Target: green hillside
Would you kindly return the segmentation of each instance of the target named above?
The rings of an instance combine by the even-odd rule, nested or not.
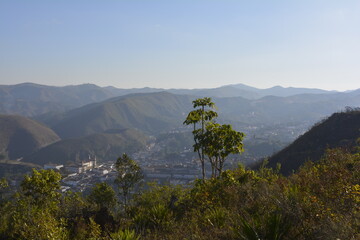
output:
[[[289,174],[296,170],[307,161],[318,161],[324,153],[327,148],[343,147],[349,149],[356,145],[357,139],[360,139],[360,111],[347,111],[349,112],[336,113],[329,117],[329,118],[318,124],[287,147],[271,157],[269,160],[269,167],[276,167],[277,163],[281,163],[281,173],[285,174]]]
[[[146,145],[147,137],[139,131],[132,129],[125,130],[110,130],[106,133],[93,134],[86,137],[62,140],[44,148],[23,159],[24,162],[30,162],[36,164],[43,165],[47,163],[53,163],[64,164],[70,162],[74,162],[78,156],[82,159],[86,159],[89,154],[95,155],[100,162],[109,160],[113,161],[125,152],[130,153],[144,149]]]
[[[111,99],[100,103],[92,104],[70,111],[63,115],[60,120],[51,125],[54,130],[63,138],[68,138],[79,137],[97,133],[103,132],[109,129],[118,129],[135,128],[150,134],[160,133],[182,125],[182,122],[191,105],[192,97],[171,94],[166,92],[161,93],[139,94],[129,95]],[[49,124],[54,121],[48,119]],[[57,120],[55,115],[55,122]]]
[[[0,158],[7,159],[15,159],[23,157],[30,154],[43,147],[60,140],[60,139],[55,132],[43,125],[33,120],[24,117],[12,115],[0,115]]]

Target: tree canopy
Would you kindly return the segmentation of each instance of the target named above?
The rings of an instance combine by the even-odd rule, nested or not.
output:
[[[188,114],[184,122],[185,125],[193,125],[194,146],[194,151],[198,153],[198,156],[201,163],[203,181],[206,175],[205,168],[205,156],[210,163],[212,170],[211,176],[214,177],[220,176],[226,159],[231,154],[237,154],[243,152],[243,143],[244,133],[233,130],[231,125],[225,124],[221,125],[215,122],[218,115],[213,109],[215,108],[215,104],[212,102],[211,98],[205,97],[193,101],[193,106],[195,109]]]

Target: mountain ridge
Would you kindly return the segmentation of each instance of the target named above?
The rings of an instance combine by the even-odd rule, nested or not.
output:
[[[202,97],[234,97],[241,96],[250,99],[258,99],[267,95],[282,96],[288,96],[296,94],[309,93],[333,93],[330,91],[316,89],[298,88],[290,88],[276,87],[265,89],[260,89],[241,84],[226,85],[215,88],[185,89],[172,89],[150,88],[149,87],[124,89],[110,86],[102,87],[90,83],[78,85],[58,86],[52,86],[37,84],[28,82],[12,85],[0,85],[0,113],[7,114],[19,114],[25,116],[32,117],[53,112],[63,112],[95,102],[100,102],[110,98],[135,93],[143,93],[160,92],[165,91],[176,94],[181,94],[192,95]]]
[[[287,147],[272,156],[268,160],[268,166],[275,168],[279,162],[281,166],[280,172],[286,175],[288,175],[295,171],[307,161],[318,161],[322,156],[327,148],[335,148],[340,147],[350,149],[358,144],[358,140],[360,139],[360,110],[351,110],[346,112],[341,112],[335,113],[326,119],[314,125],[309,131],[302,135]]]
[[[139,131],[132,129],[123,129],[121,130],[109,130],[106,132],[94,134],[78,138],[66,139],[59,141],[40,149],[24,158],[22,162],[28,162],[40,165],[43,165],[48,163],[63,164],[72,163],[76,162],[76,158],[79,157],[86,160],[89,154],[96,156],[99,162],[108,161],[115,161],[116,158],[126,152],[129,154],[145,149],[146,144],[148,137]]]

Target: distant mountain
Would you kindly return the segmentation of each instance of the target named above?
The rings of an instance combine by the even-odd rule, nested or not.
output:
[[[348,91],[347,93],[350,95],[355,96],[360,95],[360,89],[355,89],[357,90]]]
[[[165,91],[165,89],[157,88],[151,88],[147,87],[141,88],[137,88],[125,89],[108,86],[109,87],[104,87],[104,89],[110,92],[111,92],[112,95],[116,96],[120,96],[137,93],[149,93],[160,92]]]
[[[49,163],[64,164],[74,162],[79,158],[79,160],[87,159],[89,154],[92,156],[96,156],[99,162],[106,161],[114,161],[125,152],[129,154],[145,149],[146,143],[148,137],[136,130],[132,129],[125,129],[123,130],[109,130],[104,133],[93,134],[85,137],[79,138],[62,140],[48,146],[28,156],[23,159],[24,162],[29,162],[43,166],[44,164]]]
[[[231,87],[235,87],[234,88],[243,90],[257,94],[258,98],[266,96],[274,96],[285,97],[302,94],[319,94],[336,93],[333,91],[328,91],[320,89],[308,88],[299,88],[289,87],[285,88],[280,86],[275,86],[270,88],[264,89],[260,89],[252,87],[242,84],[236,84],[232,85],[228,85]]]
[[[24,117],[12,115],[0,115],[0,158],[11,159],[17,159],[25,156],[30,154],[43,147],[60,140],[57,134],[52,130],[41,124],[33,120]]]
[[[248,91],[240,89],[230,86],[221,86],[223,87],[204,89],[170,89],[150,88],[146,87],[144,88],[122,89],[111,87],[105,87],[105,89],[118,96],[137,93],[153,93],[160,92],[164,91],[179,95],[192,95],[202,97],[242,97],[250,99],[255,99],[261,96],[253,91]]]
[[[61,114],[50,116],[40,119],[54,130],[57,134],[63,138],[70,138],[86,136],[86,135],[103,132],[109,129],[119,129],[136,128],[148,134],[156,135],[174,128],[180,128],[187,114],[192,108],[192,100],[196,99],[196,96],[184,95],[177,95],[166,92],[159,92],[155,93],[133,94],[109,99],[99,103],[90,104]],[[360,106],[360,95],[353,96],[343,93],[336,94],[311,94],[297,95],[289,97],[278,97],[270,96],[255,100],[249,100],[241,97],[225,98],[212,98],[219,110],[221,118],[219,120],[223,122],[227,122],[237,126],[240,131],[243,126],[253,126],[270,125],[288,123],[301,123],[305,122],[312,123],[332,113],[343,109],[347,106]]]
[[[285,174],[289,174],[296,170],[306,161],[318,161],[324,153],[327,148],[345,147],[350,148],[356,145],[357,138],[360,138],[360,111],[349,111],[351,112],[336,113],[324,121],[316,125],[310,130],[300,137],[290,145],[276,154],[269,158],[269,167],[276,167],[277,163],[281,163],[281,173]]]
[[[91,103],[101,101],[109,98],[115,96],[112,92],[92,84],[86,84],[74,86],[57,87],[28,83],[21,83],[23,84],[11,85],[0,85],[0,113],[7,114],[17,114],[25,116],[33,116],[51,112],[61,112],[85,105]]]
[[[241,97],[252,100],[261,98],[265,96],[278,96],[285,97],[300,94],[316,94],[335,93],[333,92],[317,89],[295,88],[285,88],[278,86],[266,89],[260,89],[241,84],[230,85],[209,89],[177,89],[143,88],[123,89],[112,87],[101,87],[91,84],[76,85],[61,87],[48,86],[31,83],[24,83],[13,85],[0,85],[0,113],[7,114],[17,114],[25,116],[33,116],[63,112],[89,104],[103,101],[110,98],[120,96],[137,93],[153,93],[165,91],[175,94],[182,95],[191,95],[201,97]]]
[[[344,93],[336,93],[332,94],[304,94],[285,97],[268,96],[260,99],[252,100],[241,98],[213,98],[223,115],[235,122],[249,123],[258,125],[261,124],[269,125],[293,122],[315,122],[322,118],[335,112],[343,110],[347,106],[355,107],[360,106],[360,95],[352,95]]]
[[[197,96],[204,97],[217,97],[221,98],[234,97],[242,97],[248,99],[256,99],[260,97],[261,97],[257,92],[240,89],[230,86],[224,86],[222,87],[210,89],[193,89],[189,90],[179,89],[170,89],[166,91],[176,94],[184,94]]]
[[[46,119],[47,123],[63,138],[69,138],[80,137],[96,133],[100,133],[110,129],[122,129],[133,128],[138,129],[148,134],[156,134],[167,131],[175,127],[180,127],[192,105],[191,102],[194,98],[189,96],[181,95],[176,95],[165,92],[158,92],[160,93],[138,94],[128,95],[110,99],[99,103],[90,104],[80,108],[72,110],[60,116],[55,116],[51,119]]]

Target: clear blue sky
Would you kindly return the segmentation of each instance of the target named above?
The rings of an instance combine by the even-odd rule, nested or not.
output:
[[[342,90],[355,89],[360,88],[360,0],[354,0],[286,0],[282,1],[254,0],[243,1],[217,0],[200,1],[194,0],[139,1],[91,0],[46,1],[28,0],[0,0],[0,84],[11,84],[26,82],[60,86],[72,84],[93,83],[102,86],[110,85],[123,88],[140,87],[183,88],[210,88],[228,84],[241,83],[262,88],[270,87],[274,85]]]

